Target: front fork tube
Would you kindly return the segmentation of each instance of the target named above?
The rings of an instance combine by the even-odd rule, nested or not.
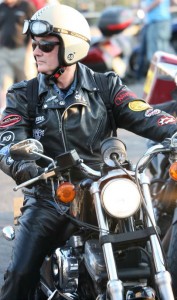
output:
[[[102,246],[104,257],[105,262],[109,280],[107,286],[107,292],[109,296],[108,298],[112,300],[123,300],[123,286],[121,281],[118,277],[116,267],[116,265],[113,252],[112,244],[111,243],[107,243]],[[97,183],[96,182],[92,184],[90,191],[93,197],[94,204],[96,212],[97,218],[98,223],[100,231],[100,236],[103,236],[109,234],[109,229],[107,221],[101,205],[99,191],[99,187]]]
[[[162,300],[174,300],[174,296],[172,290],[170,273],[166,270],[165,265],[164,259],[161,247],[157,236],[155,235],[150,235],[150,240],[153,256],[155,267],[156,272],[155,277],[155,281],[158,287],[160,296]],[[150,217],[147,218],[147,225],[156,227],[156,223],[153,209],[149,186],[149,179],[146,175],[145,173],[141,173],[140,176],[140,183],[142,190],[147,209]]]

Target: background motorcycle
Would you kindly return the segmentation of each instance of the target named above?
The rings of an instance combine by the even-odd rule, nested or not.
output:
[[[157,51],[153,57],[147,73],[143,90],[143,98],[150,104],[154,105],[161,104],[177,99],[177,84],[176,86],[177,80],[176,76],[177,70],[177,55],[175,55],[160,51]],[[173,103],[173,102],[170,103],[168,110]]]
[[[101,171],[96,171],[84,164],[75,150],[63,154],[57,157],[55,161],[44,155],[42,146],[38,141],[31,139],[18,143],[10,148],[10,155],[14,160],[29,159],[35,160],[42,157],[50,162],[50,168],[46,168],[44,173],[18,186],[14,190],[18,189],[40,180],[52,179],[53,176],[57,176],[60,182],[54,194],[56,209],[58,205],[58,200],[65,202],[72,201],[70,218],[77,228],[76,232],[70,238],[63,247],[57,248],[52,255],[46,258],[41,269],[41,280],[35,294],[35,299],[54,299],[58,294],[64,299],[90,300],[94,299],[115,300],[133,299],[152,300],[173,300],[170,275],[166,268],[165,260],[157,231],[149,189],[148,179],[144,171],[148,162],[156,153],[165,151],[171,154],[177,149],[174,136],[171,140],[170,146],[154,146],[140,160],[135,169],[127,159],[125,145],[115,137],[106,139],[102,142],[101,149],[103,160]],[[71,168],[78,168],[84,175],[85,179],[80,182],[76,189],[71,182],[66,181],[67,173]],[[14,238],[14,234],[4,229],[4,235],[10,239]],[[34,299],[34,294],[27,299]]]
[[[151,182],[151,195],[153,200],[157,223],[160,228],[163,247],[167,254],[169,270],[170,270],[172,276],[173,288],[176,299],[177,299],[177,178],[170,169],[171,163],[172,161],[176,160],[176,152],[173,156],[159,154],[154,161],[153,159],[149,166],[150,173],[152,177]],[[167,53],[160,52],[156,52],[154,56],[150,67],[148,71],[146,82],[144,88],[144,96],[148,102],[157,108],[165,111],[177,117],[177,89],[176,85],[177,81],[177,56],[171,55]],[[152,145],[151,141],[148,145]]]
[[[130,38],[124,33],[127,28],[132,24],[133,20],[133,14],[131,10],[125,7],[121,6],[109,6],[102,12],[98,19],[98,27],[100,31],[100,36],[92,39],[90,48],[88,54],[81,62],[86,65],[95,71],[99,72],[114,71],[119,74],[120,78],[125,78],[128,72],[129,66],[129,57],[131,52],[132,44]]]

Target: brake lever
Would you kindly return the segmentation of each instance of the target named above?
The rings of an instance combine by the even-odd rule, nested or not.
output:
[[[13,191],[16,191],[31,184],[40,180],[45,180],[56,175],[56,171],[54,170],[48,171],[48,169],[46,169],[46,171],[38,176],[28,180],[13,188]]]

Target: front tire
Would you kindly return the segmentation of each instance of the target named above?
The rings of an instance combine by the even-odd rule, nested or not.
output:
[[[172,226],[172,230],[170,242],[167,256],[168,262],[169,271],[170,271],[172,279],[172,285],[175,298],[176,300],[177,298],[177,222],[175,222]]]

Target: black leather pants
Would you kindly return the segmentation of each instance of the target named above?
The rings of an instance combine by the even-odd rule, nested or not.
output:
[[[44,200],[36,200],[32,197],[28,196],[25,202],[25,204],[22,210],[22,216],[20,219],[20,223],[16,232],[16,239],[15,237],[11,261],[5,276],[5,281],[0,294],[0,300],[27,300],[29,291],[35,287],[39,279],[39,270],[46,254],[49,254],[56,245],[62,245],[66,239],[70,236],[74,229],[73,226],[66,217],[59,214],[51,204]]]

